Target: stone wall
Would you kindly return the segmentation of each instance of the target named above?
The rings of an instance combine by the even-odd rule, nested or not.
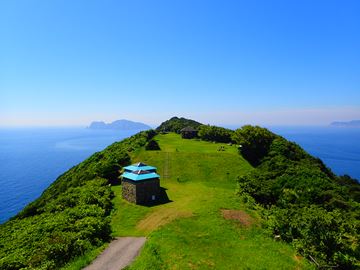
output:
[[[159,179],[155,178],[156,179],[145,180],[147,181],[136,182],[123,179],[122,184],[122,197],[128,201],[136,204],[147,205],[155,203],[159,199],[160,191],[160,183]],[[152,199],[155,195],[154,200]]]
[[[132,203],[136,203],[136,185],[131,182],[125,180],[125,182],[123,179],[122,184],[122,197],[128,201]]]

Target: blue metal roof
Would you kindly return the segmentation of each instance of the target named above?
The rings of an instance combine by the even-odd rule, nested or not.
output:
[[[124,167],[125,170],[132,171],[143,170],[150,171],[154,171],[155,169],[155,172],[157,168],[152,166],[149,166],[143,163],[139,162],[140,163],[133,164],[129,166]]]
[[[139,181],[151,179],[156,178],[160,178],[160,177],[157,173],[153,172],[145,172],[141,170],[142,171],[130,172],[125,172],[121,175],[124,179],[125,178],[135,181]],[[136,173],[139,172],[141,173]]]

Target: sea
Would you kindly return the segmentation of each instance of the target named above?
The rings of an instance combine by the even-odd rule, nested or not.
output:
[[[138,132],[140,130],[127,131],[105,130],[93,130],[82,127],[74,128],[0,128],[0,223],[4,222],[17,213],[25,206],[36,198],[60,175],[75,165],[79,163],[94,153],[103,149],[114,142],[121,140]],[[360,128],[309,127],[274,127],[267,127],[274,132],[288,139],[297,143],[314,156],[321,158],[337,175],[347,174],[356,179],[360,179]]]
[[[340,127],[323,126],[321,127],[305,127],[268,127],[271,131],[284,137],[289,140],[298,144],[305,150],[312,155],[319,158],[337,175],[348,175],[360,181],[360,128]]]
[[[119,141],[140,131],[140,130],[125,131],[111,130],[94,130],[81,127],[71,128],[0,128],[0,224],[16,214],[29,203],[41,195],[42,192],[60,175],[75,165],[81,162],[96,152],[102,150],[114,142]]]

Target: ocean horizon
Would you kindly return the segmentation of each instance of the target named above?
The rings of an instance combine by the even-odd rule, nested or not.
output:
[[[33,127],[17,128],[0,128],[0,186],[0,223],[4,222],[16,214],[29,203],[38,198],[45,189],[60,175],[98,151],[117,141],[121,140],[140,131],[93,130],[82,127]],[[287,126],[268,126],[270,130],[298,144],[315,157],[322,159],[327,166],[335,173],[339,175],[347,174],[356,179],[360,179],[360,129],[350,128]]]
[[[40,196],[43,191],[63,173],[72,167],[78,164],[96,152],[102,150],[114,142],[119,141],[140,131],[140,130],[127,131],[105,130],[93,130],[82,127],[18,127],[14,128],[0,128],[0,223],[2,223],[11,217],[15,215],[28,204]]]

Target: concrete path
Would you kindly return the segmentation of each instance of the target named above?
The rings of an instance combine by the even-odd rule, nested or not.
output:
[[[146,241],[146,237],[120,237],[113,240],[107,248],[88,266],[82,270],[117,270],[122,269],[131,263],[138,254],[140,250]]]

